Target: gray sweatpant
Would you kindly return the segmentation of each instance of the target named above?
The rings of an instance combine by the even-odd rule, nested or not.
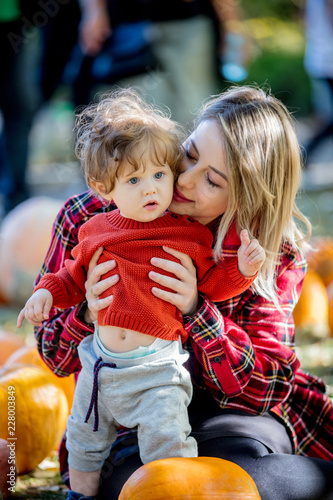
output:
[[[138,437],[141,460],[145,463],[159,459],[171,457],[197,457],[197,444],[194,438],[189,435],[191,430],[188,418],[187,407],[192,397],[192,387],[189,373],[183,365],[189,354],[182,349],[180,342],[173,342],[157,352],[135,359],[122,359],[109,357],[99,347],[93,334],[83,340],[79,347],[79,352],[82,369],[78,378],[71,414],[68,419],[67,428],[67,448],[69,452],[69,465],[77,470],[87,472],[101,469],[110,452],[111,445],[116,440],[116,430],[119,425],[129,428],[138,427]],[[94,409],[86,422],[87,412],[93,408],[92,394],[96,394]],[[98,373],[97,364],[102,366]],[[109,364],[103,367],[102,363]]]

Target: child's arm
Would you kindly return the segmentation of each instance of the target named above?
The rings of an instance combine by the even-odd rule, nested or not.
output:
[[[17,321],[17,328],[21,328],[24,318],[31,324],[35,326],[42,326],[42,322],[49,318],[49,313],[53,303],[53,299],[52,295],[48,290],[44,289],[39,289],[29,298],[24,307],[20,312]]]
[[[43,276],[35,287],[34,292],[40,289],[46,289],[51,292],[53,299],[53,306],[59,308],[65,309],[76,305],[83,301],[86,293],[85,286],[89,264],[91,259],[98,247],[98,244],[93,242],[91,237],[92,231],[98,232],[98,227],[96,223],[97,229],[92,225],[93,220],[90,220],[79,229],[79,243],[71,250],[71,258],[65,260],[64,267],[60,268],[56,273],[47,273]]]
[[[52,306],[60,308],[66,308],[77,305],[84,300],[86,291],[85,288],[85,282],[87,278],[87,266],[94,252],[95,248],[88,245],[86,240],[83,238],[73,249],[71,253],[72,259],[66,259],[63,267],[55,273],[45,273],[36,286],[32,295],[18,316],[17,327],[20,328],[25,317],[29,323],[35,326],[42,326],[42,321],[49,319],[49,313]],[[79,234],[83,235],[83,225]]]
[[[65,261],[65,267],[61,268],[56,274],[48,273],[43,276],[35,288],[34,292],[40,289],[46,289],[50,291],[53,297],[53,306],[61,308],[65,308],[77,305],[85,299],[85,289],[84,285],[86,278],[86,270],[82,262],[81,257],[77,259],[69,259]]]
[[[212,266],[198,282],[198,291],[205,295],[214,302],[223,301],[238,295],[242,293],[249,288],[256,277],[259,270],[265,260],[265,251],[256,239],[250,240],[247,230],[242,230],[240,234],[241,245],[238,250],[238,258],[234,256],[224,258],[223,261]],[[198,269],[198,276],[201,270]]]

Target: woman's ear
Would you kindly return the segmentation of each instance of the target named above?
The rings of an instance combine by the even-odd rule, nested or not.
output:
[[[105,185],[101,182],[99,182],[91,180],[90,183],[92,188],[98,193],[102,196],[105,196],[107,193],[108,195]]]

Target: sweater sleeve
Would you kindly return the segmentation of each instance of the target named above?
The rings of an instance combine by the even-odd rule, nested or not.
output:
[[[254,276],[248,277],[243,276],[238,267],[238,257],[228,257],[222,260],[218,263],[215,263],[210,256],[209,261],[209,268],[200,279],[200,270],[203,267],[199,265],[198,278],[198,291],[214,302],[220,302],[236,296],[242,293],[250,287],[257,275],[257,272]]]
[[[98,243],[93,243],[94,239],[93,235],[98,234],[100,225],[100,220],[97,214],[92,221],[90,220],[81,227],[78,234],[79,242],[71,251],[71,258],[65,260],[64,267],[55,273],[48,273],[43,276],[33,291],[44,288],[51,292],[53,299],[53,306],[60,308],[68,308],[77,305],[85,299],[85,282],[87,278],[87,273],[90,260],[98,246]]]
[[[242,293],[250,287],[258,273],[250,277],[246,277],[238,270],[238,249],[241,243],[240,239],[237,233],[235,223],[233,223],[230,228],[225,238],[221,255],[219,262],[214,262],[212,250],[212,237],[210,232],[206,227],[200,238],[197,248],[195,260],[197,267],[198,287],[198,291],[204,295],[213,302],[220,302],[236,296]]]
[[[38,349],[41,357],[51,371],[61,377],[80,370],[81,366],[77,350],[79,344],[84,338],[93,333],[94,326],[83,321],[84,303],[77,306],[64,309],[52,307],[49,319],[40,327],[34,329]],[[78,242],[78,232],[83,223],[104,210],[103,204],[93,196],[90,191],[70,198],[63,206],[55,220],[49,248],[40,272],[36,280],[36,285],[46,273],[55,273],[63,267],[66,260],[71,258],[71,251]]]
[[[294,259],[291,255],[285,255],[279,268],[278,281],[280,312],[272,303],[248,290],[237,300],[230,300],[220,305],[220,310],[207,298],[194,318],[185,318],[185,327],[191,338],[191,342],[195,357],[200,366],[204,383],[211,392],[220,406],[248,411],[254,414],[260,414],[264,412],[287,399],[293,387],[295,371],[300,367],[294,351],[294,326],[292,311],[298,299],[306,269],[306,261]]]
[[[48,273],[41,279],[35,288],[34,292],[40,289],[47,289],[52,294],[53,300],[53,306],[59,308],[68,308],[77,305],[85,299],[85,291],[78,281],[75,281],[73,277],[66,267],[59,270],[56,274]],[[78,275],[78,271],[74,269],[74,275]]]

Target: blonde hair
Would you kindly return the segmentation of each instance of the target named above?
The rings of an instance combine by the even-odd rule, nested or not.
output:
[[[124,160],[132,164],[135,171],[148,160],[157,166],[168,164],[176,177],[183,157],[182,145],[183,131],[180,126],[172,121],[165,111],[155,108],[144,101],[134,89],[121,89],[108,94],[102,95],[98,103],[89,105],[82,110],[77,116],[76,123],[77,139],[75,151],[77,156],[81,161],[81,166],[88,186],[93,189],[90,181],[102,182],[108,192],[112,191],[117,176]]]
[[[301,155],[292,116],[282,102],[264,90],[248,86],[230,88],[227,92],[214,97],[205,103],[196,121],[196,125],[207,120],[215,120],[221,132],[221,143],[226,155],[230,191],[227,209],[222,218],[219,226],[215,248],[215,258],[219,259],[224,238],[232,222],[236,220],[238,230],[247,229],[252,237],[257,238],[266,251],[266,260],[253,285],[254,291],[278,305],[275,274],[279,259],[279,255],[285,244],[291,245],[303,255],[308,248],[307,241],[311,234],[311,224],[296,206],[295,200],[301,177]],[[300,221],[306,230],[305,236],[296,221]]]

